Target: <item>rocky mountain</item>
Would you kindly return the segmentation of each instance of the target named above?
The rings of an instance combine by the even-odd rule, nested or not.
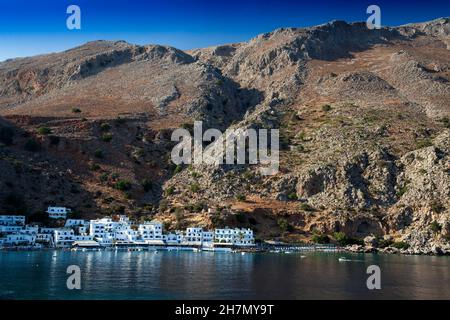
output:
[[[448,17],[428,22],[369,31],[364,24],[335,21],[315,27],[278,29],[245,42],[183,52],[175,48],[153,45],[139,46],[121,42],[97,41],[60,53],[0,62],[0,210],[7,212],[25,212],[32,219],[40,219],[42,210],[49,204],[67,205],[75,209],[74,215],[87,217],[123,212],[141,219],[159,218],[169,229],[190,225],[208,226],[227,225],[251,226],[260,239],[277,238],[286,241],[333,241],[371,250],[375,247],[412,253],[450,253],[450,22]],[[202,120],[204,128],[280,128],[280,172],[272,176],[260,176],[258,165],[224,166],[175,166],[170,160],[172,130],[181,127],[191,130],[193,120]]]

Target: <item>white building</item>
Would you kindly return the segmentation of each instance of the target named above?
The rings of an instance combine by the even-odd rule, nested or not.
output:
[[[20,232],[20,233],[25,234],[32,234],[36,235],[39,231],[39,227],[38,226],[26,225]]]
[[[65,223],[65,227],[67,228],[74,227],[78,227],[82,226],[89,225],[89,222],[85,220],[81,219],[67,219]]]
[[[172,233],[164,234],[163,237],[163,242],[167,245],[180,245],[183,241],[183,236],[182,232],[178,231],[174,232],[176,233]]]
[[[72,212],[71,209],[69,209],[65,207],[48,207],[47,212],[49,216],[49,218],[56,219],[65,219],[67,218],[67,214]]]
[[[9,226],[1,225],[0,228],[0,234],[5,234],[3,235],[19,233],[23,230],[23,227],[21,226]]]
[[[110,218],[104,218],[90,221],[89,233],[91,237],[97,241],[100,245],[105,246],[110,246],[114,244],[127,244],[135,242],[140,239],[139,232],[135,230],[133,230],[129,224],[129,219],[124,216],[120,216],[118,221],[114,221]]]
[[[214,232],[210,231],[203,231],[203,235],[202,240],[203,243],[213,243],[214,239]]]
[[[46,244],[46,245],[50,246],[54,246],[53,237],[53,235],[51,234],[47,234],[39,233],[37,234],[36,235],[36,243]]]
[[[74,230],[72,229],[59,229],[54,231],[54,243],[55,247],[60,248],[64,248],[71,247],[74,242],[77,241],[92,241],[93,237],[92,236],[82,235],[75,235]]]
[[[139,238],[148,243],[154,242],[155,240],[161,242],[163,239],[163,228],[162,223],[156,222],[157,221],[154,221],[150,222],[145,222],[144,224],[140,224],[138,227]]]
[[[183,244],[186,245],[201,246],[202,244],[203,234],[203,230],[202,228],[194,227],[190,227],[192,228],[187,228],[184,234],[183,240]]]
[[[227,228],[223,229],[215,229],[214,237],[214,241],[216,244],[220,244],[240,246],[254,246],[254,240],[253,231],[250,229],[237,229],[239,228],[232,229]]]
[[[24,226],[25,224],[25,216],[9,215],[0,215],[0,225],[7,226]]]
[[[5,246],[20,246],[22,245],[27,246],[31,246],[35,244],[36,239],[36,235],[24,234],[8,234],[4,240],[4,242],[3,240]]]
[[[75,230],[76,232],[77,233],[81,235],[87,235],[88,233],[90,222],[82,219],[67,219],[65,223],[65,228],[71,228]]]

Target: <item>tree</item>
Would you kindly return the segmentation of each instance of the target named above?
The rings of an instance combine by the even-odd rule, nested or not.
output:
[[[119,180],[115,185],[114,187],[119,190],[124,191],[130,190],[132,186],[131,182],[127,180]]]
[[[333,235],[336,241],[339,245],[344,246],[348,244],[349,240],[346,234],[342,232],[335,232],[334,235]]]

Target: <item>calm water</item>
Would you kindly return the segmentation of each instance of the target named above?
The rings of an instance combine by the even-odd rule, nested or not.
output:
[[[0,299],[384,299],[450,299],[450,257],[444,257],[315,253],[304,254],[305,258],[301,258],[301,254],[254,254],[170,252],[78,252],[46,251],[44,252],[0,252]],[[372,264],[380,265],[382,273],[382,291],[369,291],[366,287],[366,267]],[[67,275],[66,268],[70,265],[79,265],[82,273],[82,289],[70,291],[66,286]],[[339,262],[338,258],[344,256],[354,261]]]

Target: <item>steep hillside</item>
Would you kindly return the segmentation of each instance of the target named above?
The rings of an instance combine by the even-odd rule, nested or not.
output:
[[[435,21],[369,31],[364,24],[335,21],[317,27],[281,29],[258,36],[248,42],[182,52],[174,48],[159,46],[136,46],[121,42],[98,41],[61,53],[7,61],[0,64],[0,105],[2,146],[0,152],[1,210],[14,210],[34,214],[50,203],[63,203],[76,209],[77,215],[89,216],[121,211],[143,218],[155,216],[165,221],[168,229],[186,225],[247,225],[255,229],[259,238],[280,238],[286,240],[309,240],[312,234],[333,236],[334,232],[345,232],[349,237],[360,238],[372,235],[409,243],[411,252],[450,252],[450,84],[450,23],[447,17]],[[175,167],[170,160],[172,129],[180,127],[191,128],[193,120],[204,120],[204,128],[279,128],[281,133],[280,172],[273,176],[260,176],[258,166],[201,166]]]

